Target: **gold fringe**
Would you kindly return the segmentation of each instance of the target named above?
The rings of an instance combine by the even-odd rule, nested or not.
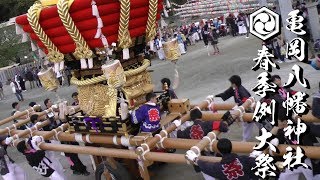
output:
[[[123,49],[128,48],[129,48],[132,43],[132,38],[131,40],[129,29],[128,31],[129,26],[130,10],[130,0],[119,0],[120,2],[120,17],[118,35],[118,46]]]

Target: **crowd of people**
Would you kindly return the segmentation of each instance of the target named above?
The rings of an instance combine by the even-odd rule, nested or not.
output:
[[[246,38],[249,38],[249,28],[248,15],[242,12],[240,12],[236,17],[232,12],[225,19],[223,16],[219,17],[209,20],[202,20],[198,23],[194,23],[174,28],[170,28],[166,27],[159,29],[157,37],[154,40],[154,45],[155,49],[153,51],[149,46],[147,47],[148,57],[149,57],[150,52],[157,52],[158,57],[160,60],[164,60],[165,56],[163,48],[163,43],[173,40],[177,39],[179,46],[179,50],[181,54],[187,53],[188,46],[194,45],[198,42],[203,41],[206,48],[209,48],[209,45],[212,45],[213,51],[209,50],[208,55],[219,55],[220,51],[218,47],[218,38],[229,35],[236,36],[246,35]],[[222,22],[225,21],[225,23]]]

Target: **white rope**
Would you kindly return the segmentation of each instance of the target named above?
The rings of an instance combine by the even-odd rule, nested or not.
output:
[[[84,143],[84,142],[82,138],[82,134],[76,133],[75,134],[75,140],[79,143]]]
[[[57,130],[55,129],[52,130],[55,132],[54,137],[57,141],[58,140],[56,136],[57,132]]]
[[[8,130],[8,133],[11,137],[11,129],[8,127],[5,128]]]
[[[61,132],[60,130],[55,136],[56,140],[59,141],[61,141],[59,139],[59,135]]]
[[[242,116],[243,116],[243,112],[239,109],[234,109],[238,111],[239,111],[240,115],[239,116],[240,121],[244,122],[243,121]]]
[[[197,151],[196,155],[199,156],[200,156],[201,152],[202,151],[198,148],[200,147],[194,146],[193,147],[192,145],[191,150],[192,148],[197,150]]]
[[[85,138],[87,143],[93,144],[92,143],[90,140],[90,134],[86,134]]]
[[[210,143],[209,146],[210,151],[213,152],[213,147],[212,149],[213,143],[216,139],[216,134],[214,132],[210,132],[207,134],[212,134],[213,136],[213,138]]]
[[[211,138],[207,136],[203,137],[203,139],[207,139],[210,143],[211,142]]]
[[[32,137],[32,129],[28,127],[26,127],[29,132],[29,133]]]
[[[16,133],[13,137],[18,140],[19,140],[19,135],[17,134]]]
[[[145,156],[146,153],[150,151],[149,145],[145,143],[141,144],[141,146],[143,146],[143,145],[147,147],[148,148],[144,151],[143,152],[141,155],[142,159],[145,160],[146,160],[144,156]],[[142,149],[143,149],[144,148],[142,148]]]
[[[132,136],[127,137],[123,136],[122,135],[120,139],[121,141],[121,145],[123,146],[130,147],[131,146],[130,143],[129,138]]]
[[[113,136],[113,144],[118,145],[119,145],[117,142],[117,136],[115,136],[117,135]]]
[[[25,110],[27,111],[27,118],[30,118],[30,114],[29,110]]]

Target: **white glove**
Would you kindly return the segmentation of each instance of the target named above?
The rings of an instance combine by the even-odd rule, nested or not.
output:
[[[33,148],[33,149],[38,150],[42,150],[39,148],[39,144],[42,142],[43,142],[43,138],[40,136],[34,136],[33,138],[32,136],[31,144]]]
[[[56,104],[55,104],[51,106],[53,109],[58,109],[58,105]]]
[[[14,137],[7,137],[5,140],[5,144],[8,145],[12,143],[14,139],[12,138]]]
[[[209,95],[205,98],[211,102],[215,101],[214,100],[214,95]]]
[[[180,127],[181,123],[181,122],[180,118],[179,120],[175,120],[174,119],[173,124],[175,124],[176,127]]]
[[[198,157],[194,151],[190,150],[188,150],[185,155],[185,158],[193,164],[197,165],[197,161]]]
[[[264,152],[262,151],[258,151],[254,150],[254,151],[250,153],[249,157],[255,158],[262,154]]]
[[[33,136],[32,139],[34,141],[37,143],[43,142],[43,137],[39,136]]]

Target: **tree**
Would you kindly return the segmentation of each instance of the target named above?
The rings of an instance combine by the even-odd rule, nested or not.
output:
[[[10,18],[14,17],[27,13],[28,9],[33,5],[34,1],[30,0],[9,0],[11,1],[5,0],[0,0],[0,22],[4,22],[9,20]]]

